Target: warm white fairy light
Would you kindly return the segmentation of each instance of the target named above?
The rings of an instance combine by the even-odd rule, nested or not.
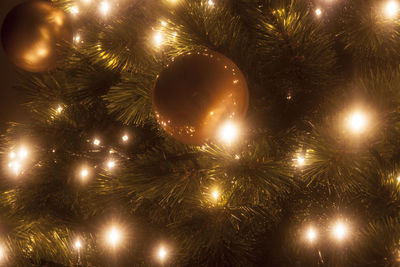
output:
[[[359,111],[354,111],[350,116],[348,120],[348,127],[351,128],[349,129],[355,133],[360,133],[365,129],[367,124],[367,120],[366,115]]]
[[[79,34],[76,34],[74,38],[74,40],[77,44],[78,43],[81,41],[81,38]]]
[[[397,178],[398,183],[400,183],[400,174]]]
[[[214,7],[214,2],[211,0],[210,0],[206,3],[208,3],[208,5],[212,7],[213,5]]]
[[[219,190],[215,188],[212,192],[211,194],[214,201],[217,201],[220,195]]]
[[[88,169],[84,168],[83,167],[80,173],[81,178],[84,180],[88,177],[89,172]]]
[[[81,239],[76,239],[75,244],[74,242],[74,247],[76,250],[80,250],[82,246],[82,244],[80,240]]]
[[[59,105],[56,110],[57,114],[61,114],[62,110],[63,112],[63,107]]]
[[[15,152],[11,151],[13,152],[10,152],[10,157],[11,159],[15,158],[16,155]]]
[[[120,242],[121,238],[121,233],[119,229],[115,226],[113,226],[107,231],[106,236],[106,240],[108,243],[110,245],[114,247]]]
[[[122,136],[122,140],[123,142],[127,142],[129,140],[129,136],[125,134],[125,135]]]
[[[19,159],[22,160],[26,158],[28,154],[28,152],[26,148],[25,147],[21,147],[18,152],[18,154],[17,154]]]
[[[319,8],[318,7],[315,11],[315,13],[318,17],[319,16],[322,14],[322,10]]]
[[[87,4],[91,3],[91,0],[83,0],[81,1],[85,4]]]
[[[19,175],[21,171],[21,167],[22,167],[20,162],[16,161],[15,161],[8,163],[8,166],[11,170],[13,174],[18,175]]]
[[[342,222],[338,222],[334,225],[332,233],[335,239],[339,241],[345,239],[348,233],[348,229],[346,225]]]
[[[167,251],[163,246],[159,248],[157,255],[160,261],[164,261],[166,259],[167,253]]]
[[[303,166],[305,163],[305,158],[303,156],[299,155],[296,160],[298,165],[299,166]]]
[[[225,143],[230,144],[238,138],[239,132],[238,126],[234,123],[230,121],[228,121],[222,125],[219,131],[219,136],[221,140]]]
[[[306,238],[308,242],[312,243],[316,240],[317,236],[317,234],[316,230],[312,227],[308,228],[308,229],[306,233]]]
[[[79,8],[76,6],[72,6],[70,12],[71,10],[71,13],[76,15],[77,14],[79,13]]]
[[[386,16],[391,18],[395,16],[398,13],[399,9],[399,5],[397,1],[390,1],[388,2],[387,2],[384,8],[384,9]]]
[[[5,252],[3,247],[1,245],[0,248],[0,262],[4,260],[5,256]]]
[[[95,140],[94,138],[93,144],[97,146],[99,146],[101,142],[100,141],[100,140],[96,138]]]
[[[110,170],[115,167],[115,161],[111,160],[110,159],[107,163],[107,168]]]
[[[110,9],[110,4],[106,1],[104,1],[100,3],[100,7],[99,8],[100,12],[104,15],[107,15]]]
[[[240,158],[240,156],[239,155],[235,155],[234,159],[235,158],[237,160],[241,159]]]
[[[164,38],[161,32],[156,32],[153,38],[154,43],[157,47],[161,46],[164,40]]]
[[[167,24],[165,21],[161,21],[161,25],[165,27]]]

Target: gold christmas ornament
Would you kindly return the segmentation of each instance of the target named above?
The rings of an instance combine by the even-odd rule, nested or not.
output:
[[[12,9],[5,18],[2,28],[2,42],[5,52],[13,64],[22,69],[32,72],[39,72],[54,69],[63,57],[56,49],[57,43],[64,41],[72,42],[73,35],[71,24],[65,12],[60,9],[56,8],[49,2],[36,0],[24,2]]]
[[[246,114],[249,100],[247,83],[241,71],[230,59],[221,54],[210,51],[204,51],[179,56],[162,71],[157,79],[153,94],[153,108],[158,121],[164,130],[176,139],[186,144],[197,145],[209,139],[217,136],[219,127],[227,121],[234,121],[242,119]]]

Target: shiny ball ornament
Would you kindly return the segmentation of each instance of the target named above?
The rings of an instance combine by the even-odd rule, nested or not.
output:
[[[70,22],[64,11],[55,7],[49,2],[37,0],[22,3],[11,10],[6,17],[3,24],[1,34],[3,47],[11,62],[21,69],[32,72],[39,72],[49,70],[55,68],[63,56],[57,50],[57,43],[65,41],[72,42],[73,34]]]
[[[217,136],[219,127],[228,120],[236,121],[242,119],[246,114],[249,100],[247,83],[243,75],[235,63],[223,55],[215,52],[207,51],[179,55],[158,76],[153,93],[153,106],[156,117],[159,123],[166,132],[179,141],[191,145],[198,145],[209,139]]]

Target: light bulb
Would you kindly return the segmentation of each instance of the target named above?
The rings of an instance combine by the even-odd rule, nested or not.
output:
[[[87,169],[85,168],[81,170],[81,175],[82,179],[85,179],[88,175],[89,173]]]
[[[109,170],[115,167],[115,162],[113,160],[109,160],[107,163],[107,166]]]
[[[214,189],[212,193],[212,196],[215,201],[218,200],[219,196],[220,195],[218,190],[216,189]]]
[[[59,105],[56,110],[59,115],[63,110],[63,108]]]
[[[317,233],[315,229],[312,227],[311,227],[307,230],[306,235],[307,240],[311,243],[314,242],[317,237]]]
[[[167,252],[165,248],[164,247],[160,247],[158,251],[158,258],[162,261],[164,261],[165,257],[166,259],[167,253]]]
[[[107,15],[110,9],[110,4],[106,1],[104,1],[100,3],[100,8],[99,6],[100,11],[103,15]]]
[[[107,241],[110,245],[115,246],[120,242],[121,236],[121,232],[114,226],[110,228],[107,233]]]
[[[384,9],[386,16],[391,18],[395,16],[398,12],[399,10],[399,6],[397,1],[390,1],[388,2],[387,2],[384,8]]]
[[[397,180],[400,184],[400,176],[399,177],[398,175]]]
[[[128,135],[126,135],[122,136],[122,138],[123,142],[127,142],[129,138]]]
[[[13,152],[10,152],[10,157],[11,159],[15,158],[16,155],[15,152],[11,151]]]
[[[72,6],[71,9],[71,13],[76,15],[77,14],[79,13],[79,8],[76,6]]]
[[[237,125],[230,121],[227,122],[221,126],[219,133],[220,139],[224,142],[228,144],[230,144],[237,139],[237,138],[239,134],[239,130]]]
[[[25,147],[21,147],[18,152],[18,158],[22,160],[26,158],[28,154],[28,152],[26,148]]]
[[[322,14],[322,10],[318,8],[315,10],[315,14],[318,16],[320,16]]]
[[[162,45],[164,39],[163,36],[161,32],[157,32],[154,36],[153,38],[154,44],[158,47]]]
[[[348,127],[355,133],[361,133],[365,128],[367,124],[367,120],[366,115],[358,111],[356,111],[351,114],[348,121]]]
[[[8,165],[8,166],[11,170],[12,173],[16,175],[19,175],[21,171],[22,166],[21,165],[18,161],[13,161],[15,162],[10,162]]]
[[[297,159],[298,166],[303,166],[305,162],[305,158],[302,156],[298,156]]]
[[[347,227],[344,223],[340,222],[339,222],[335,224],[333,228],[333,234],[334,238],[338,240],[339,241],[343,240],[347,235],[348,231]]]
[[[212,7],[213,5],[214,7],[214,2],[211,0],[210,0],[206,3],[208,3],[208,5]]]
[[[74,41],[77,43],[79,43],[81,39],[80,35],[78,33],[76,36],[75,34]]]
[[[98,139],[94,139],[93,144],[97,146],[101,145],[100,144],[100,140]]]
[[[77,239],[74,244],[75,249],[79,250],[82,246],[81,241],[78,239]]]

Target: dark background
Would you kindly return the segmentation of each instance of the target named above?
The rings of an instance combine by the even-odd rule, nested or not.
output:
[[[4,52],[4,51],[1,45],[0,52],[0,64],[1,82],[0,89],[0,129],[4,129],[6,122],[13,121],[23,121],[26,117],[21,107],[22,100],[22,96],[21,92],[17,92],[13,87],[17,82],[16,68],[11,64]],[[25,2],[22,0],[0,0],[0,21],[2,25],[5,18],[8,13],[12,8],[20,3]]]

